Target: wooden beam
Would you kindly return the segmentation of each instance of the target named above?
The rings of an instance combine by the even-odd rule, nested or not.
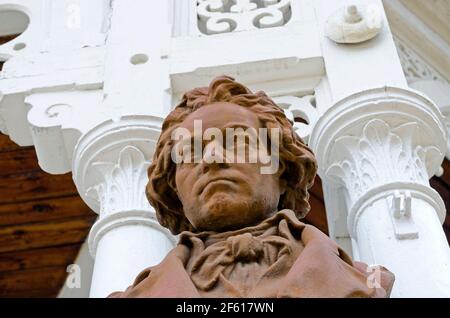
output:
[[[52,267],[3,273],[0,273],[0,297],[20,297],[43,296],[44,290],[47,297],[54,297],[63,284],[64,284],[67,273],[65,267],[55,266],[57,267]]]
[[[80,243],[84,241],[91,227],[95,220],[95,216],[86,216],[84,217],[79,217],[47,222],[26,224],[13,226],[3,227],[0,228],[0,252],[9,252],[30,249]]]
[[[50,175],[40,170],[36,170],[18,174],[11,174],[1,177],[0,178],[0,204],[4,204],[34,200],[62,196],[67,196],[77,194],[77,191],[72,179],[71,174],[59,175]]]
[[[26,270],[47,267],[61,266],[61,267],[65,268],[70,264],[72,264],[75,260],[81,247],[82,243],[46,248],[33,249],[29,250],[8,252],[6,253],[0,253],[0,273],[21,270]]]
[[[32,170],[40,170],[40,169],[34,148],[22,148],[10,151],[0,152],[0,177],[6,176],[10,174],[14,174],[23,173]]]
[[[48,199],[36,200],[19,203],[13,203],[0,205],[0,226],[12,225],[16,225],[24,223],[42,222],[78,216],[94,216],[95,214],[82,200],[78,195],[72,195],[67,197],[59,197]]]
[[[9,136],[0,133],[0,152],[16,150],[18,150],[22,148],[31,148],[33,149],[35,147],[21,147],[16,144],[10,140]]]

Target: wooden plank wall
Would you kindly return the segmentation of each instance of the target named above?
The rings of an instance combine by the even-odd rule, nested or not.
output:
[[[96,216],[84,203],[79,197],[72,180],[71,174],[59,175],[50,175],[44,172],[39,168],[33,146],[21,148],[11,142],[7,136],[0,134],[0,297],[56,297],[65,280],[66,274],[66,267],[74,262],[81,245],[84,241]]]

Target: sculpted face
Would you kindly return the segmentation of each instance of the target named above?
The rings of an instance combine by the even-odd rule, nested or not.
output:
[[[229,162],[225,160],[221,163],[216,160],[207,160],[208,154],[217,156],[220,148],[219,155],[225,154],[226,141],[211,138],[211,140],[203,141],[203,155],[201,161],[183,162],[177,164],[175,181],[178,196],[183,206],[185,215],[192,225],[198,230],[220,231],[236,229],[256,224],[268,217],[271,213],[276,212],[280,196],[284,192],[285,182],[280,178],[282,167],[276,174],[261,174],[261,168],[263,164],[259,159],[254,162],[247,160],[243,163]],[[181,125],[182,128],[186,128],[194,137],[194,123],[201,121],[203,132],[211,128],[225,132],[227,128],[253,128],[257,130],[262,127],[256,114],[244,107],[235,104],[219,102],[201,108],[187,116]],[[237,138],[237,142],[244,141],[244,144],[234,144],[234,149],[242,147],[246,149],[248,160],[249,138]],[[191,142],[186,143],[191,147]]]

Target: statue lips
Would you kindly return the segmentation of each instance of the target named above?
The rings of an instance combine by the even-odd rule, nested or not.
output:
[[[214,188],[216,189],[216,190],[224,187],[229,188],[231,184],[235,184],[237,183],[236,179],[227,177],[214,177],[216,178],[211,178],[206,180],[205,182],[201,184],[197,193],[199,195],[205,194]]]

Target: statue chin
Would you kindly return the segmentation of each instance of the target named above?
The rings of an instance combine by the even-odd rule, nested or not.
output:
[[[204,231],[224,231],[237,229],[255,225],[262,221],[267,216],[265,212],[267,210],[260,206],[259,202],[251,202],[251,200],[243,200],[242,196],[237,197],[231,194],[223,193],[215,193],[208,201],[201,205],[200,210],[195,211],[195,218],[190,220],[197,230]]]

